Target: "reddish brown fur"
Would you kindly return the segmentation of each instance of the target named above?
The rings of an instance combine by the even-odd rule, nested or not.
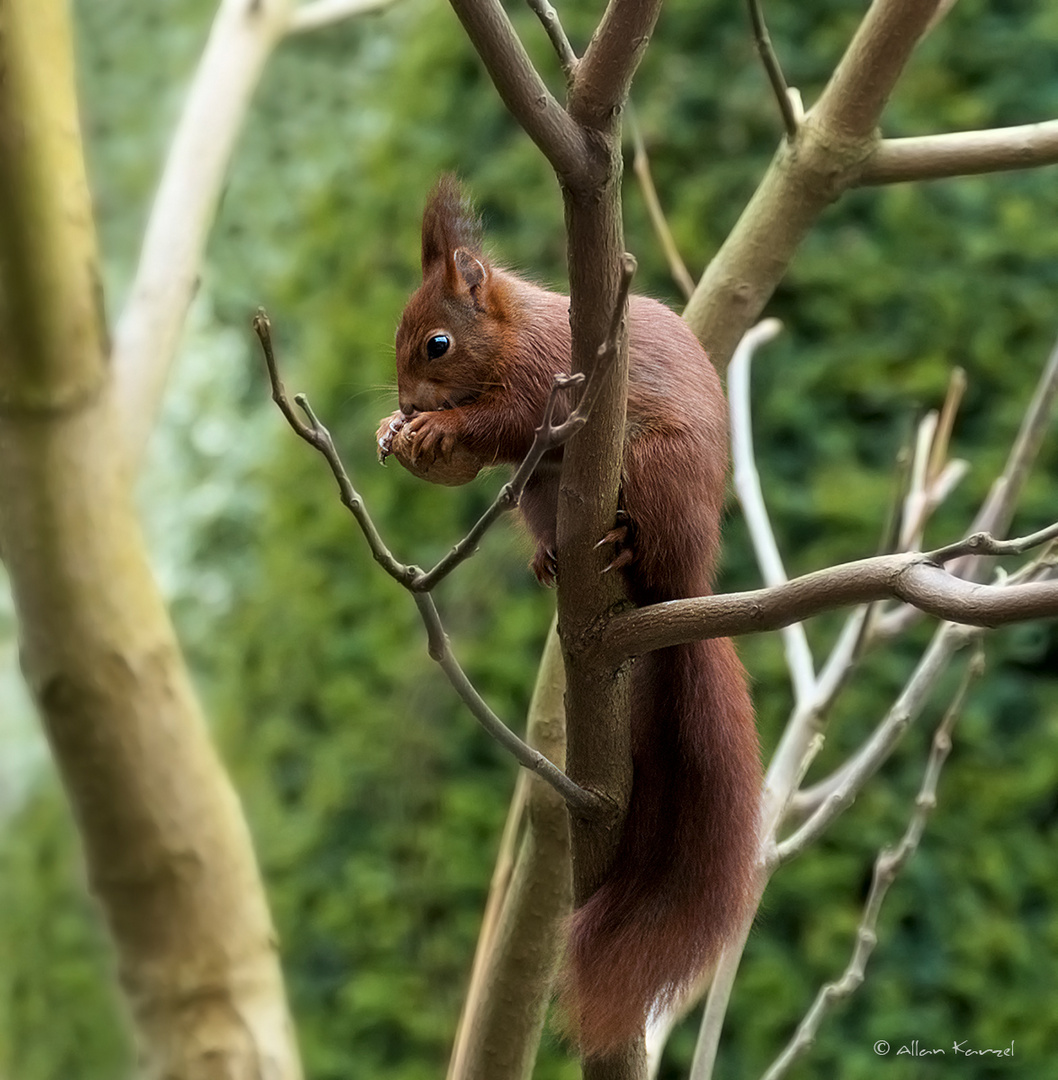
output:
[[[757,810],[761,780],[756,734],[743,670],[729,640],[713,640],[654,652],[637,660],[633,675],[633,790],[616,860],[604,884],[572,916],[565,998],[585,1053],[611,1050],[641,1030],[653,1006],[673,1000],[698,976],[749,913],[757,843]],[[397,366],[401,411],[414,438],[414,457],[421,466],[446,457],[457,444],[479,456],[482,464],[520,461],[529,447],[555,373],[569,369],[568,300],[488,264],[457,183],[445,177],[431,196],[423,222],[423,284],[407,305],[397,336]],[[631,519],[631,562],[623,571],[636,604],[708,594],[717,551],[727,455],[726,412],[718,376],[686,324],[666,307],[645,297],[630,298],[630,380],[621,503]],[[546,461],[529,484],[522,501],[524,519],[538,543],[538,573],[555,543],[558,470]],[[425,342],[442,331],[452,340],[446,355],[428,360]]]

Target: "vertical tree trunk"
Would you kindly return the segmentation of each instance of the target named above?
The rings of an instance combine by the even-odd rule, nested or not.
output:
[[[117,949],[119,973],[135,1021],[142,1076],[171,1079],[240,1077],[296,1080],[301,1075],[267,907],[240,806],[211,744],[164,606],[151,574],[131,499],[130,472],[116,425],[98,285],[94,230],[79,137],[68,20],[62,0],[9,0],[0,7],[0,461],[0,550],[10,572],[19,622],[23,670],[42,717],[82,836],[91,887],[104,912]]]

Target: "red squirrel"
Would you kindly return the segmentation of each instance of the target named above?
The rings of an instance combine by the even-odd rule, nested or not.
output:
[[[738,931],[752,904],[762,777],[754,719],[744,671],[729,640],[720,638],[659,650],[637,658],[632,673],[633,787],[615,861],[601,887],[572,915],[566,957],[566,1009],[585,1055],[611,1051],[642,1030],[652,1010],[676,1002]],[[425,206],[422,231],[422,285],[407,303],[395,339],[400,411],[382,421],[378,434],[381,459],[392,451],[413,473],[437,483],[465,483],[486,465],[520,462],[529,449],[556,373],[568,373],[571,353],[568,297],[538,287],[491,263],[482,250],[479,223],[454,177],[441,178]],[[727,467],[727,414],[719,377],[687,324],[666,306],[646,297],[629,297],[629,383],[621,490],[622,521],[606,539],[618,542],[615,560],[637,606],[709,593],[716,558]],[[531,566],[544,583],[561,582],[561,567],[554,564],[560,450],[530,478],[519,507],[538,548]]]

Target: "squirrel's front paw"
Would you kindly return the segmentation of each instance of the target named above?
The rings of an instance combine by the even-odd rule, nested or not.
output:
[[[604,573],[630,565],[636,558],[635,543],[635,526],[629,514],[624,509],[619,509],[616,514],[614,527],[596,543],[597,549],[613,543],[615,551],[614,557],[602,572]]]
[[[401,430],[402,439],[407,441],[410,451],[411,462],[419,471],[429,471],[435,463],[443,466],[450,461],[457,441],[456,434],[451,430],[444,412],[427,412],[416,415],[404,424]]]
[[[381,464],[385,464],[386,458],[393,453],[393,440],[405,425],[407,418],[404,413],[398,410],[381,421],[376,436],[378,459]]]
[[[446,412],[422,413],[408,417],[398,411],[382,421],[376,436],[380,461],[385,462],[386,457],[392,455],[411,473],[421,479],[448,486],[456,486],[467,483],[474,478],[486,462],[474,455],[459,438],[459,430]]]

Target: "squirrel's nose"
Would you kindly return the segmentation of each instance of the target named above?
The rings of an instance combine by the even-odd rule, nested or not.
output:
[[[401,401],[400,404],[400,410],[404,415],[404,416],[409,418],[419,411],[414,403],[405,402]]]

